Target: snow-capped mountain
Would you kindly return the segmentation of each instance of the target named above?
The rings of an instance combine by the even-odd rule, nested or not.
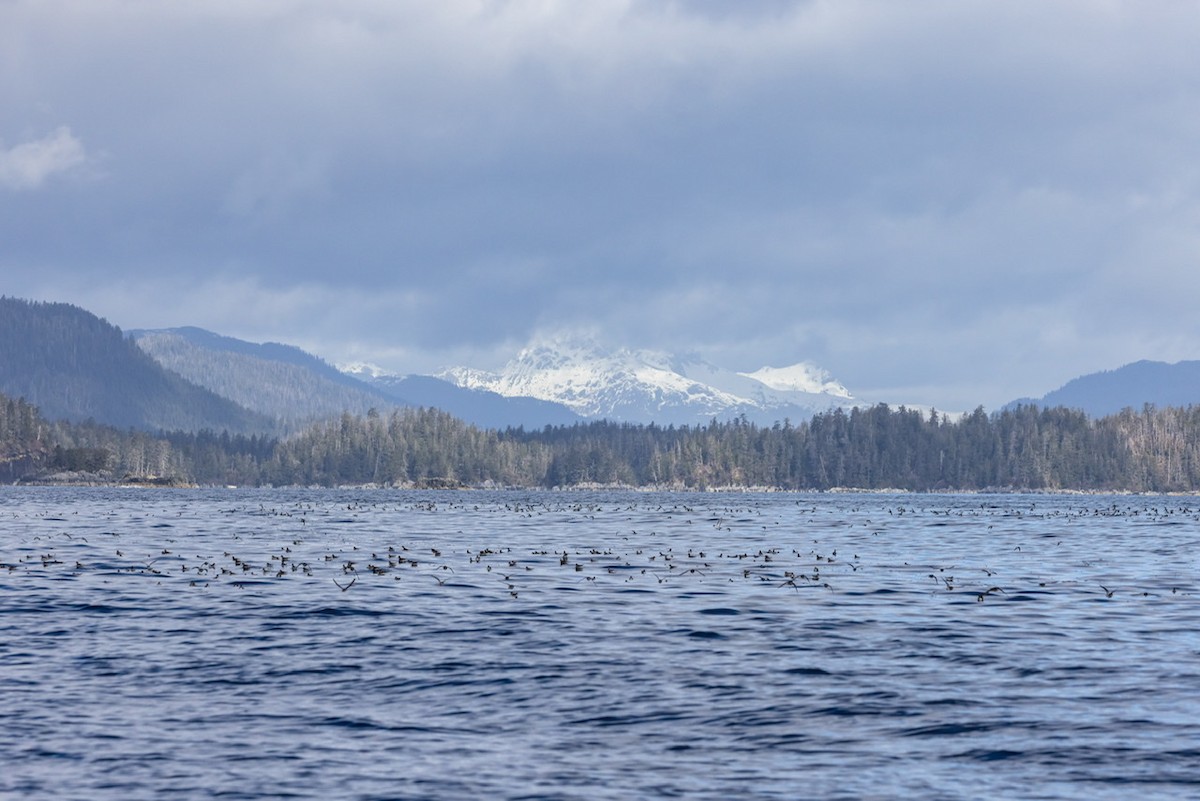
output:
[[[820,394],[829,394],[845,398],[851,398],[848,390],[838,382],[834,381],[826,371],[808,362],[802,362],[785,368],[764,367],[752,373],[742,374],[747,377],[756,380],[774,390],[791,393]]]
[[[769,425],[787,418],[799,421],[829,409],[856,405],[849,392],[824,371],[806,362],[783,368],[765,367],[753,372],[737,372],[717,367],[695,356],[677,357],[658,351],[622,348],[610,352],[589,341],[576,339],[537,343],[523,350],[500,371],[492,372],[460,367],[444,371],[439,377],[465,388],[492,392],[509,397],[529,397],[559,403],[585,418],[641,423],[678,424],[703,424],[714,418],[724,420],[744,415],[749,421]]]

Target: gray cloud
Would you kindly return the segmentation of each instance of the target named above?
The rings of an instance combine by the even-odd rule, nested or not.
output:
[[[47,179],[56,174],[66,172],[83,164],[87,158],[81,142],[73,136],[65,125],[43,138],[27,141],[7,149],[0,142],[0,187],[15,190],[30,190],[40,188]]]
[[[52,1],[0,4],[0,186],[39,190],[0,193],[3,292],[74,301],[125,327],[198,323],[232,335],[293,341],[331,359],[370,358],[398,370],[423,370],[462,360],[500,360],[536,332],[580,324],[595,327],[620,344],[693,350],[741,369],[814,360],[856,392],[883,400],[968,408],[1050,390],[1077,374],[1141,358],[1196,358],[1200,332],[1189,311],[1200,298],[1196,234],[1198,174],[1192,153],[1200,119],[1200,10],[1177,3],[889,2],[862,0],[732,4],[685,0],[557,2],[343,2],[334,7],[284,0],[265,3]],[[84,182],[51,179],[103,152],[104,172]]]

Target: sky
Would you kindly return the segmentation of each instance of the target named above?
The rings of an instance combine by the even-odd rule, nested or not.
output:
[[[1200,5],[1189,0],[727,0],[253,0],[0,0],[0,295],[77,304],[127,330],[194,325],[247,340],[293,343],[333,363],[369,361],[397,373],[432,372],[452,364],[496,369],[534,339],[588,329],[610,345],[694,354],[736,371],[814,362],[864,400],[965,410],[1047,393],[1076,376],[1137,361],[1200,359]]]

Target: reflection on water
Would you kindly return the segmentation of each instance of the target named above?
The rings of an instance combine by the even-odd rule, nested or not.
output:
[[[32,798],[853,798],[1064,798],[1193,797],[1200,792],[1200,651],[1197,574],[1200,512],[1189,498],[1005,496],[147,490],[2,488],[0,497],[0,794]]]

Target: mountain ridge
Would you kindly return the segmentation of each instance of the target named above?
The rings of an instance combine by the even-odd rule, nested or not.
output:
[[[399,407],[437,408],[483,429],[540,428],[546,425],[569,425],[582,419],[561,405],[532,398],[507,398],[491,392],[468,390],[432,376],[396,376],[362,363],[340,369],[294,346],[271,342],[259,344],[237,339],[192,326],[174,328],[133,330],[130,335],[140,347],[164,366],[213,391],[274,419],[283,433],[296,431],[308,424],[347,412],[358,415]]]
[[[274,420],[283,433],[299,430],[308,424],[347,412],[362,415],[370,410],[406,404],[352,378],[317,357],[293,346],[271,343],[256,344],[217,334],[200,328],[188,327],[132,331],[129,336],[142,350],[162,365],[190,381]]]
[[[587,339],[536,339],[496,372],[458,366],[434,375],[397,375],[364,365],[340,368],[294,346],[273,342],[254,344],[192,326],[127,332],[76,306],[0,298],[0,392],[35,403],[50,419],[95,420],[111,425],[152,430],[227,430],[233,433],[288,433],[318,419],[402,406],[436,408],[481,428],[541,428],[604,419],[635,424],[692,425],[740,418],[761,425],[807,420],[822,412],[868,406],[823,369],[809,362],[745,371],[720,368],[696,354],[622,348],[606,349]],[[1038,399],[1024,398],[1006,405],[1067,406],[1096,418],[1145,405],[1183,407],[1200,404],[1200,361],[1165,362],[1142,360],[1114,369],[1080,376]]]
[[[47,419],[80,422],[90,419],[112,426],[145,430],[226,430],[236,433],[265,433],[273,430],[273,422],[162,367],[126,337],[118,327],[79,307],[63,303],[44,303],[0,297],[0,393],[34,403]]]
[[[738,372],[718,367],[695,355],[676,356],[663,351],[623,348],[606,350],[591,341],[566,338],[558,342],[545,338],[524,348],[498,372],[457,366],[436,375],[465,388],[490,391],[509,397],[529,397],[560,403],[587,419],[606,419],[618,422],[671,424],[704,424],[711,420],[741,418],[768,425],[787,419],[807,419],[820,412],[857,405],[849,391],[820,368],[804,361],[785,368],[765,367],[753,372]]]
[[[1172,363],[1148,360],[1139,360],[1114,369],[1087,374],[1071,379],[1062,386],[1039,398],[1022,398],[1006,404],[1003,408],[1009,409],[1021,404],[1035,404],[1043,407],[1060,406],[1079,409],[1094,417],[1116,414],[1128,407],[1138,411],[1146,404],[1164,407],[1183,407],[1200,404],[1200,360],[1188,360]]]
[[[363,382],[396,399],[403,399],[408,405],[439,409],[478,427],[500,430],[511,428],[539,429],[545,426],[569,425],[583,421],[580,417],[561,404],[527,397],[506,397],[490,391],[464,388],[435,376],[414,374],[395,375],[364,365],[343,367],[353,376],[361,375]]]

